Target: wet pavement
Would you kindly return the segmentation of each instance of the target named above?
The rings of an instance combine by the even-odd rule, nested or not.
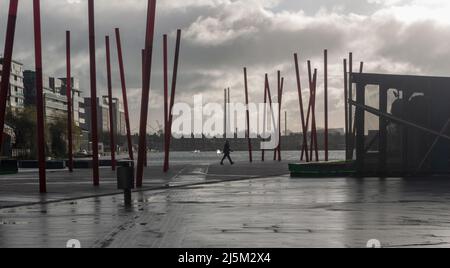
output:
[[[133,194],[134,204],[132,208],[124,209],[122,195],[115,195],[4,209],[0,209],[0,247],[64,247],[69,239],[78,239],[83,247],[191,247],[198,248],[217,247],[226,248],[249,247],[365,247],[368,240],[377,238],[384,247],[450,247],[450,180],[437,178],[411,179],[292,179],[287,176],[254,177],[246,180],[209,183],[208,173],[215,175],[214,179],[225,176],[227,167],[214,166],[209,168],[190,166],[189,172],[182,172],[171,181],[177,188],[141,192]],[[196,185],[190,184],[182,185],[183,181],[200,182]]]
[[[73,173],[69,173],[68,170],[52,171],[47,172],[47,185],[48,193],[44,195],[39,194],[38,176],[37,171],[24,171],[14,175],[0,176],[0,208],[14,207],[38,203],[44,203],[75,199],[108,195],[121,193],[117,190],[116,173],[109,168],[102,168],[100,171],[100,187],[92,187],[92,170],[77,170]],[[240,179],[246,179],[264,176],[274,176],[288,174],[287,167],[288,162],[268,162],[266,163],[238,163],[234,166],[205,163],[185,164],[176,164],[172,165],[170,170],[167,174],[162,172],[161,166],[155,165],[145,169],[143,190],[151,190],[172,187],[176,187],[201,183],[212,183]]]

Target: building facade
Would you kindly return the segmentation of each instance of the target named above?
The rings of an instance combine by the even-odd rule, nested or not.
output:
[[[99,138],[103,136],[100,134],[105,134],[109,133],[110,126],[109,105],[108,97],[104,95],[101,99],[97,97],[97,109],[98,113],[97,117],[98,125],[98,130]],[[126,130],[125,115],[122,102],[117,98],[113,98],[113,115],[114,133],[122,136],[126,135]],[[91,134],[91,98],[85,98],[84,103],[85,110],[86,114],[86,118],[84,126]]]
[[[24,70],[23,64],[17,61],[13,61],[11,67],[10,84],[10,88],[8,92],[7,107],[11,108],[13,112],[23,109],[25,107],[24,84]],[[2,78],[3,64],[3,58],[0,58],[0,82]]]
[[[62,118],[66,119],[68,110],[66,91],[66,79],[62,79],[46,76],[44,75],[43,81],[44,97],[44,108],[46,121],[49,122]],[[73,83],[73,113],[75,125],[82,127],[85,122],[85,111],[83,107],[83,101],[82,92],[79,88],[79,84],[78,79],[72,78]],[[36,73],[33,71],[24,71],[24,81],[25,89],[24,93],[25,97],[25,105],[30,106],[36,106]]]

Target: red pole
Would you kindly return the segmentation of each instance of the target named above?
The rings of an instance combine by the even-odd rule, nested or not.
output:
[[[329,139],[328,118],[328,50],[325,50],[324,53],[324,105],[324,111],[325,115],[324,128],[324,133],[325,153],[325,161],[329,161]]]
[[[90,64],[90,76],[91,98],[91,132],[92,140],[93,162],[93,185],[98,187],[100,183],[99,178],[99,158],[98,137],[97,104],[97,95],[96,72],[96,61],[95,28],[95,21],[94,4],[94,0],[88,0],[89,31],[89,42]]]
[[[294,54],[295,65],[296,73],[297,83],[299,98],[300,108],[301,118],[301,122],[303,134],[302,155],[301,160],[299,161],[303,161],[303,157],[304,147],[308,148],[307,133],[307,127],[305,118],[303,101],[302,90],[300,73],[299,69],[298,56],[297,54]],[[309,157],[307,153],[306,156],[306,162],[309,162]]]
[[[263,131],[264,135],[265,135],[267,120],[267,93],[269,85],[268,84],[268,74],[265,74],[265,78],[264,95],[264,113],[263,118],[264,116],[263,123]],[[262,162],[266,161],[265,160],[265,151],[263,148],[262,153]]]
[[[116,170],[116,161],[115,150],[116,146],[115,141],[115,133],[113,107],[112,87],[111,68],[110,43],[110,39],[109,36],[105,36],[106,46],[106,51],[107,79],[108,94],[109,112],[109,118],[110,116],[109,124],[110,132],[109,130],[110,138],[111,155],[112,167],[112,171]]]
[[[179,60],[181,41],[181,31],[179,28],[177,31],[176,46],[175,51],[174,64],[172,76],[172,80],[171,93],[169,111],[168,117],[169,119],[167,138],[168,138],[167,147],[167,158],[168,156],[169,158],[172,133],[173,114],[172,113],[175,102],[176,91],[177,79],[178,72]]]
[[[139,133],[139,150],[138,157],[136,183],[137,187],[143,187],[143,181],[144,163],[146,156],[146,138],[147,132],[148,110],[150,88],[151,80],[150,82],[151,73],[153,50],[153,44],[155,23],[156,7],[156,0],[148,0],[147,21],[146,37],[145,52],[145,62],[144,66],[145,73],[141,104],[140,132]]]
[[[141,53],[142,61],[142,86],[144,85],[145,69],[145,49],[142,49]],[[144,156],[144,167],[148,167],[148,161],[147,156],[148,158],[148,153],[146,149],[146,152]],[[146,139],[146,143],[147,145],[147,141]],[[147,137],[146,138],[147,140]]]
[[[311,62],[309,61],[307,62],[308,68],[308,78],[309,82],[310,94],[308,109],[306,121],[307,132],[308,131],[311,114],[313,98],[313,93],[314,95],[313,88],[313,78],[311,66]],[[308,147],[304,147],[303,150],[304,150],[304,154],[308,155],[309,154]],[[310,145],[312,150],[314,145],[312,142]],[[311,140],[313,135],[312,130],[314,129],[311,129]],[[312,156],[310,157],[310,161],[313,161]],[[302,159],[303,157],[303,151],[302,153]]]
[[[7,31],[5,41],[3,64],[2,77],[10,77],[11,73],[12,58],[14,42],[15,31],[17,16],[18,4],[18,0],[10,0],[9,11],[7,26]],[[1,79],[0,96],[0,153],[3,143],[3,136],[5,120],[7,100],[10,86],[10,79]]]
[[[123,102],[124,106],[125,118],[127,137],[129,156],[130,160],[134,160],[133,149],[133,145],[131,136],[131,132],[129,112],[128,104],[127,91],[125,74],[124,67],[122,49],[120,33],[120,29],[116,28],[115,30],[117,47],[119,64],[120,75],[122,91]]]
[[[248,142],[249,158],[249,162],[251,163],[253,162],[252,145],[251,140],[250,125],[250,121],[249,102],[248,85],[247,68],[244,68],[244,76],[245,92],[246,110],[247,130],[246,134]]]
[[[164,147],[165,155],[163,171],[166,172],[169,170],[169,150],[170,150],[168,142],[169,138],[169,122],[169,109],[168,80],[168,44],[167,35],[163,35],[163,64],[164,86]]]
[[[349,150],[350,159],[353,159],[354,144],[353,133],[353,108],[350,104],[349,107],[349,146],[350,152]],[[353,100],[352,76],[353,70],[353,53],[349,53],[349,77],[348,81],[349,99]]]
[[[280,96],[281,78],[281,73],[278,69],[277,74],[277,88],[278,100],[278,104],[280,103],[280,99],[279,101]],[[278,144],[274,151],[274,154],[273,161],[276,161],[277,159],[279,144]],[[279,127],[279,120],[278,122],[278,129]],[[277,132],[277,135],[279,135],[279,132]],[[279,136],[278,137],[279,139]]]
[[[282,161],[281,152],[281,136],[282,138],[281,131],[281,111],[283,95],[284,85],[284,76],[281,80],[280,90],[279,95],[279,120],[278,118],[279,126],[279,144],[277,152],[278,152],[278,161],[280,162]]]
[[[71,42],[70,31],[66,31],[66,63],[67,67],[66,80],[66,88],[68,116],[68,156],[69,160],[68,163],[69,171],[73,173],[73,130],[72,132],[73,125],[72,102],[72,98],[71,63]]]
[[[345,114],[345,135],[346,153],[346,160],[350,160],[349,153],[349,118],[348,99],[348,85],[347,66],[347,59],[343,59],[344,75],[344,96],[345,102],[344,100]]]
[[[41,30],[40,5],[40,0],[33,0],[34,20],[35,46],[35,55],[36,77],[36,98],[37,120],[37,132],[38,154],[39,171],[39,175],[40,193],[46,193],[46,171],[45,148],[45,139],[44,133],[45,129],[44,116],[44,103],[43,88],[42,53]]]
[[[313,118],[314,128],[313,126],[314,139],[315,155],[317,163],[319,161],[319,157],[318,140],[317,130],[316,115],[316,105],[317,85],[317,78],[318,74],[317,73],[317,69],[314,70],[313,87],[314,94],[313,107]]]

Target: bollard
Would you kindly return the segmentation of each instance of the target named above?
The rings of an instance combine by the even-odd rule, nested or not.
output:
[[[132,204],[132,191],[134,188],[135,184],[134,179],[135,181],[134,174],[134,162],[130,161],[120,161],[122,162],[118,162],[117,175],[117,188],[124,191],[124,202],[126,207],[130,207]]]

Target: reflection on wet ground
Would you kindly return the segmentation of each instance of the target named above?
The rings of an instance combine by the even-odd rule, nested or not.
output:
[[[365,247],[368,240],[379,239],[384,247],[450,247],[450,180],[434,178],[422,179],[293,179],[285,176],[251,180],[223,182],[205,185],[186,186],[179,188],[138,193],[134,195],[134,206],[130,209],[123,208],[121,195],[101,197],[42,205],[37,205],[0,210],[0,247],[64,247],[69,239],[79,239],[83,247],[230,247]],[[197,178],[205,175],[197,174]]]

